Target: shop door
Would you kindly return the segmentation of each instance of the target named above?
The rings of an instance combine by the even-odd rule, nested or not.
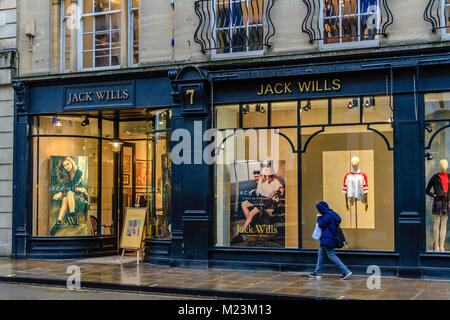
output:
[[[120,161],[121,165],[119,170],[121,179],[120,180],[120,192],[119,207],[120,209],[118,213],[119,229],[118,228],[119,236],[119,243],[120,245],[120,240],[124,217],[125,211],[127,207],[134,207],[136,204],[136,195],[135,162],[135,143],[124,142],[122,146]]]

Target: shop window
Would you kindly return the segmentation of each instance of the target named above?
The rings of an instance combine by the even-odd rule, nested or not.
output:
[[[324,128],[319,134],[314,135],[312,128],[301,129],[302,141],[310,139],[301,157],[302,196],[301,200],[302,222],[302,248],[317,248],[320,244],[311,238],[315,225],[317,212],[315,205],[321,201],[326,201],[333,210],[339,214],[342,220],[341,225],[351,249],[362,250],[394,250],[394,199],[393,176],[393,155],[383,138],[377,133],[367,130],[367,126],[337,126]]]
[[[359,123],[360,121],[361,110],[360,106],[361,100],[358,96],[353,98],[337,98],[332,100],[332,123],[336,124]]]
[[[343,47],[367,45],[374,45],[378,44],[378,38],[380,27],[381,13],[379,7],[379,0],[324,0],[321,2],[322,8],[322,13],[320,16],[320,23],[322,35],[322,39],[321,44],[324,49],[327,48],[329,49]]]
[[[447,220],[450,213],[448,191],[449,193],[449,174],[448,163],[450,160],[450,93],[439,93],[425,94],[425,122],[424,126],[425,132],[425,159],[426,211],[427,251],[434,252],[446,252],[450,251],[450,237],[447,233]]]
[[[233,105],[216,107],[216,128],[223,129],[216,142],[219,151],[216,158],[215,173],[215,198],[216,226],[215,230],[217,246],[293,248],[298,248],[298,220],[297,155],[295,151],[297,144],[297,101],[270,104],[265,103],[255,104],[241,104],[240,109]],[[268,127],[270,109],[271,126]],[[238,118],[241,111],[241,124]],[[294,128],[285,128],[292,124]],[[241,127],[248,129],[237,129]]]
[[[260,51],[262,54],[263,46],[263,15],[264,5],[263,0],[213,0],[213,11],[215,14],[213,23],[214,25],[213,41],[219,44],[215,52],[216,54],[233,53],[254,52]]]

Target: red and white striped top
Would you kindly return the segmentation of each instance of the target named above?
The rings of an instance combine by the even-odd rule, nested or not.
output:
[[[343,188],[342,189],[343,193],[347,194],[347,198],[356,198],[361,201],[365,200],[364,199],[364,194],[368,193],[368,182],[366,174],[360,170],[356,172],[350,172],[345,175]]]

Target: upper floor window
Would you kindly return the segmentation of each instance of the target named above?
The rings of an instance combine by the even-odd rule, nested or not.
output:
[[[215,54],[240,52],[259,51],[263,50],[263,0],[214,0],[214,40],[221,44]]]
[[[211,51],[211,58],[227,58],[247,56],[256,56],[264,54],[264,47],[271,47],[269,40],[275,35],[275,27],[270,16],[275,0],[196,0],[194,3],[195,13],[199,19],[199,23],[194,35],[194,39],[201,47],[201,52]]]
[[[443,11],[441,15],[442,23],[441,21],[443,32],[442,32],[444,40],[445,39],[450,39],[450,0],[441,0],[442,2],[442,11]]]
[[[81,18],[82,24],[82,68],[85,69],[105,67],[115,66],[119,66],[121,62],[121,13],[122,9],[120,0],[83,0],[83,13]]]
[[[62,61],[61,66],[64,71],[75,70],[87,70],[116,67],[122,64],[122,56],[128,53],[129,65],[136,65],[139,61],[139,0],[130,0],[126,2],[121,0],[64,0],[62,4],[62,46],[61,55]],[[128,29],[128,37],[124,37],[124,32]]]
[[[381,13],[379,6],[379,0],[323,0],[321,3],[322,7],[320,17],[320,23],[322,36],[321,44],[322,48],[334,48],[337,44],[340,47],[344,46],[348,47],[370,45],[375,45],[378,43],[380,31]]]
[[[129,16],[129,31],[130,29],[129,37],[130,41],[129,42],[129,54],[130,60],[129,65],[137,65],[139,62],[139,39],[140,41],[139,34],[140,36],[139,27],[139,0],[133,0],[129,2],[130,7],[129,8],[130,15]]]

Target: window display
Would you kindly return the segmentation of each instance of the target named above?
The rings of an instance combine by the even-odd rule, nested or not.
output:
[[[449,183],[448,162],[450,158],[450,92],[441,93],[425,94],[425,147],[426,151],[425,158],[425,186],[427,239],[427,250],[434,252],[448,252],[450,247],[450,237],[447,233],[447,222],[450,211],[449,204]]]
[[[316,222],[315,205],[324,200],[342,217],[341,228],[345,229],[349,249],[394,251],[394,244],[393,129],[388,120],[393,116],[388,100],[385,96],[367,97],[359,96],[356,107],[354,98],[334,98],[252,104],[216,106],[216,127],[222,131],[223,140],[217,143],[219,150],[215,165],[216,227],[216,246],[232,246],[295,248],[317,248],[318,244],[311,236]],[[263,149],[271,149],[278,144],[275,152],[260,154]],[[301,219],[301,239],[299,239],[299,219]],[[239,144],[239,134],[246,138]]]

